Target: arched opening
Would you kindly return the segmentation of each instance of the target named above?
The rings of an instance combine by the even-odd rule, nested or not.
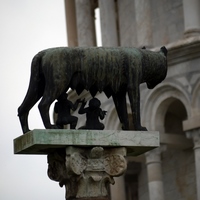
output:
[[[168,106],[164,119],[164,125],[165,133],[172,134],[184,134],[183,129],[182,122],[187,119],[187,113],[185,108],[183,104],[180,100],[176,99],[173,100]]]
[[[199,99],[200,95],[200,77],[196,82],[195,86],[193,90],[192,101],[192,115],[194,116],[198,116],[200,113],[200,97]]]
[[[186,92],[176,84],[167,83],[166,85],[158,87],[155,91],[151,92],[149,96],[146,99],[143,106],[142,107],[142,125],[146,127],[147,127],[148,130],[154,130],[159,131],[161,135],[162,134],[166,133],[166,130],[176,134],[176,131],[172,129],[166,128],[170,126],[170,121],[168,120],[172,117],[170,117],[170,113],[171,111],[171,116],[175,114],[175,113],[179,113],[181,114],[176,117],[175,118],[174,123],[178,123],[176,119],[179,119],[179,123],[186,119],[190,116],[191,116],[191,111],[189,106],[190,104],[190,100]],[[180,130],[184,129],[182,127],[180,128],[179,126],[179,130]]]

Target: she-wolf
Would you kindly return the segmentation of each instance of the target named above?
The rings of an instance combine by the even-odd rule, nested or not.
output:
[[[31,74],[29,87],[26,95],[21,105],[18,109],[18,114],[24,134],[29,131],[28,120],[28,115],[30,110],[42,96],[42,98],[38,106],[45,128],[50,129],[59,128],[50,123],[49,110],[51,104],[70,88],[76,90],[77,94],[80,94],[84,89],[89,90],[93,98],[98,91],[100,92],[104,91],[108,98],[112,96],[118,115],[119,119],[122,124],[122,129],[127,130],[129,129],[126,100],[126,93],[128,93],[131,107],[134,130],[145,130],[147,129],[141,126],[140,117],[140,99],[139,84],[146,82],[148,88],[151,89],[164,80],[167,73],[167,50],[165,47],[161,47],[159,53],[144,49],[119,47],[115,48],[101,47],[77,47],[73,48],[63,47],[57,47],[44,50],[35,55],[32,61],[31,68]]]

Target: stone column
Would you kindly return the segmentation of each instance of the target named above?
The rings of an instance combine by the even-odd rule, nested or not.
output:
[[[108,189],[109,183],[114,184],[114,180],[113,177],[119,177],[126,171],[127,163],[125,156],[136,156],[146,153],[151,147],[151,149],[159,146],[159,132],[138,131],[90,130],[50,129],[38,130],[40,129],[36,129],[15,139],[14,140],[14,153],[19,154],[48,155],[48,175],[50,179],[59,182],[59,185],[66,188],[66,199],[71,200],[106,200],[110,199]]]
[[[187,130],[186,135],[188,138],[192,138],[194,143],[194,152],[195,160],[196,176],[196,180],[197,196],[197,200],[200,200],[200,128],[196,129],[194,129],[190,131],[188,131]]]
[[[198,35],[200,34],[200,1],[198,0],[183,0],[183,4],[184,18],[184,22],[185,28],[184,33],[185,37],[188,37]]]
[[[140,47],[144,46],[148,47],[152,47],[152,33],[151,16],[151,12],[150,1],[148,0],[135,0],[135,5],[136,23],[138,25],[136,25],[138,45]]]
[[[124,175],[122,175],[122,176],[114,178],[115,182],[115,184],[110,186],[111,200],[124,200],[126,199],[125,186]]]
[[[99,2],[100,14],[101,27],[102,39],[102,46],[114,47],[118,46],[118,36],[116,12],[116,6],[114,0],[110,0],[108,1],[104,0],[100,0]]]
[[[118,148],[105,148],[99,147],[85,148],[81,148],[70,146],[68,146],[65,152],[61,149],[48,154],[48,174],[49,178],[55,181],[58,181],[61,187],[65,186],[66,190],[66,199],[75,200],[87,199],[104,200],[108,200],[109,198],[108,192],[107,190],[110,183],[114,185],[114,181],[113,177],[122,175],[125,171],[127,166],[126,159],[123,157],[126,156],[126,148],[122,147]]]
[[[78,46],[96,46],[95,28],[94,17],[94,10],[92,10],[91,3],[91,1],[89,0],[77,0],[75,1],[76,9],[77,28],[78,38]]]
[[[137,46],[137,36],[135,33],[136,27],[135,14],[134,9],[135,11],[135,4],[133,0],[124,0],[122,1],[117,1],[118,11],[119,29],[119,42],[120,46],[133,46],[131,47]]]
[[[146,153],[146,160],[148,179],[149,195],[149,199],[152,200],[164,200],[164,194],[162,177],[161,162],[161,152],[166,149],[166,146],[162,146]]]
[[[71,47],[78,46],[77,34],[76,19],[75,5],[75,1],[73,0],[65,0],[65,8],[66,22],[67,32],[68,46]]]

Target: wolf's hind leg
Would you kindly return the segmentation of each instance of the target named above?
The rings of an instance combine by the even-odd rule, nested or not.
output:
[[[43,85],[41,85],[37,84],[33,86],[35,87],[30,87],[29,85],[29,88],[24,100],[18,109],[18,114],[20,121],[23,132],[24,133],[28,132],[29,131],[28,120],[28,115],[30,110],[36,103],[41,97],[43,92]]]

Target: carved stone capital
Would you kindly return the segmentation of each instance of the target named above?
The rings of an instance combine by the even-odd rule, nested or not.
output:
[[[114,184],[114,180],[113,177],[119,176],[123,174],[127,167],[126,161],[124,157],[126,154],[126,148],[122,147],[116,148],[107,148],[105,149],[101,147],[85,148],[81,148],[70,146],[65,150],[56,151],[52,153],[48,154],[48,174],[49,178],[55,181],[58,181],[61,188],[64,184],[66,188],[66,199],[80,199],[89,198],[104,199],[108,198],[108,193],[107,189],[109,184]]]
[[[194,147],[194,151],[196,149],[200,149],[200,128],[196,129],[193,129],[189,131],[186,132],[187,139],[188,138],[189,138],[193,139]]]
[[[146,159],[146,163],[147,165],[153,163],[159,163],[161,162],[161,158],[160,156],[162,152],[166,151],[167,146],[165,145],[161,145],[161,146],[150,151],[145,153]]]

